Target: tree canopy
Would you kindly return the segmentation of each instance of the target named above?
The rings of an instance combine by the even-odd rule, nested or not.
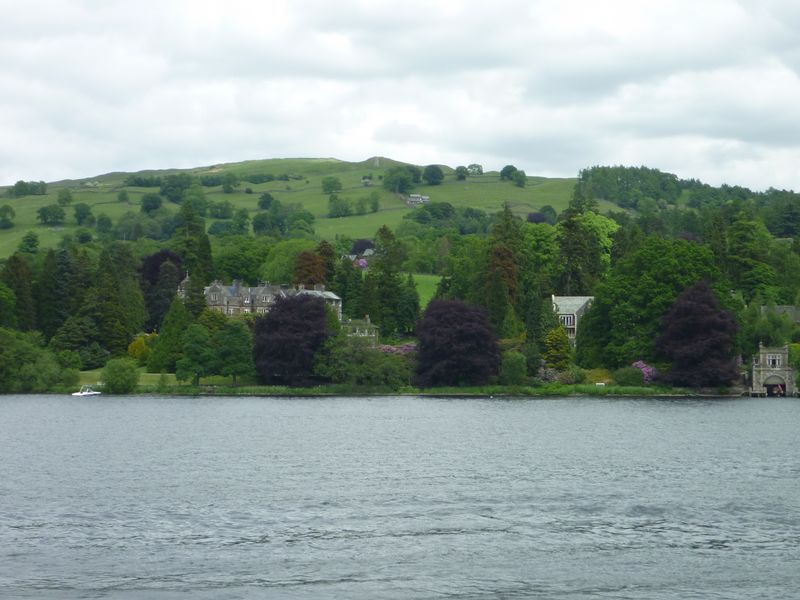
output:
[[[671,362],[671,367],[663,377],[674,385],[695,387],[726,386],[738,378],[738,371],[735,357],[737,325],[732,313],[722,308],[707,281],[700,281],[683,291],[677,298],[663,320],[663,329],[656,342],[657,354]]]
[[[428,306],[417,328],[418,348],[417,382],[421,387],[471,385],[482,385],[487,383],[491,377],[497,374],[500,364],[500,353],[496,336],[485,310],[471,306],[457,300],[434,300]]]
[[[329,325],[325,305],[322,299],[307,295],[298,295],[287,298],[279,298],[268,313],[255,321],[254,334],[253,360],[258,377],[264,383],[298,386],[312,384],[314,372],[315,355],[322,347],[326,340],[334,334]]]

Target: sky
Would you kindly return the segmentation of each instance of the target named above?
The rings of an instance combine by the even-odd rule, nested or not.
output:
[[[795,0],[631,0],[496,0],[489,2],[442,0],[261,0],[26,0],[0,0],[0,186],[22,179],[50,181],[156,168],[184,168],[262,158],[331,157],[356,162],[378,155],[421,165],[479,163],[491,171],[510,163],[532,175],[570,178],[589,165],[644,165],[714,184],[739,184],[758,190],[770,187],[800,190],[800,3]]]

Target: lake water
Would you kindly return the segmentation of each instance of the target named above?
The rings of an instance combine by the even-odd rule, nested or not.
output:
[[[733,400],[333,398],[329,399],[0,396],[0,598],[80,598],[231,599],[235,598],[450,599],[520,598],[775,599],[800,597],[800,399],[737,399]]]

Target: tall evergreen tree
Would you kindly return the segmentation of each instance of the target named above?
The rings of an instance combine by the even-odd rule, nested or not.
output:
[[[177,287],[180,281],[180,274],[177,266],[172,261],[166,260],[160,265],[157,282],[149,290],[148,299],[148,316],[147,329],[150,331],[159,331],[172,301],[176,296]]]
[[[569,339],[563,326],[559,325],[550,331],[545,338],[541,355],[545,362],[546,366],[560,371],[564,371],[569,367],[571,360],[571,349]]]
[[[0,281],[0,328],[14,328],[16,325],[16,299],[13,291],[6,285]]]
[[[366,280],[371,280],[374,287],[376,302],[376,313],[368,313],[374,317],[374,321],[379,327],[382,335],[387,336],[400,331],[402,289],[401,268],[406,256],[405,248],[388,227],[384,226],[378,230],[375,240],[374,256],[370,264],[370,270]]]
[[[23,331],[31,331],[36,329],[36,314],[31,283],[33,279],[32,273],[27,261],[18,253],[14,253],[6,262],[0,275],[0,281],[6,284],[13,293],[16,300],[15,305],[15,319],[18,328]]]
[[[60,277],[58,259],[55,251],[50,249],[45,256],[34,290],[36,303],[38,327],[48,341],[69,316],[69,298],[65,291],[65,281]]]
[[[172,302],[163,322],[159,335],[154,342],[148,361],[147,368],[149,372],[174,372],[176,362],[182,357],[182,338],[183,334],[192,322],[192,316],[180,299],[176,296]]]
[[[173,245],[176,251],[182,257],[183,264],[190,275],[201,285],[205,285],[210,282],[213,275],[213,264],[210,243],[205,230],[205,222],[198,213],[197,204],[197,199],[188,196],[181,205],[179,216],[181,224],[176,230],[173,236]]]
[[[420,314],[420,302],[416,284],[413,277],[409,272],[402,286],[398,312],[398,327],[400,332],[406,334],[410,334],[414,332],[415,326]]]

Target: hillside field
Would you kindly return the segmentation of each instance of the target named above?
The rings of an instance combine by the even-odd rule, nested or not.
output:
[[[338,235],[354,238],[371,237],[384,224],[394,229],[402,222],[403,216],[415,209],[407,207],[402,197],[384,190],[379,179],[387,168],[398,163],[389,159],[376,157],[362,162],[346,162],[330,158],[318,159],[275,159],[240,162],[183,170],[143,171],[139,175],[165,175],[184,172],[199,176],[231,172],[241,177],[251,174],[289,175],[290,179],[259,184],[241,183],[234,193],[225,194],[220,186],[203,188],[209,201],[229,200],[237,208],[245,208],[255,215],[259,196],[267,191],[283,203],[298,203],[315,215],[314,229],[320,239],[333,239]],[[84,179],[48,183],[46,195],[9,198],[5,189],[0,191],[0,205],[10,205],[16,214],[13,228],[0,231],[0,259],[12,254],[27,231],[37,232],[42,248],[53,247],[65,235],[74,233],[78,228],[71,207],[80,202],[91,206],[95,217],[105,213],[115,222],[128,211],[139,212],[141,196],[159,189],[127,186],[123,183],[129,174],[117,172]],[[568,205],[576,179],[528,177],[526,187],[520,188],[507,181],[501,181],[498,172],[490,172],[461,181],[456,181],[451,167],[443,167],[446,177],[441,185],[418,184],[412,192],[430,196],[432,202],[448,202],[457,207],[473,207],[489,212],[498,211],[506,201],[515,213],[523,216],[548,204],[560,212]],[[339,177],[344,187],[338,196],[354,201],[375,192],[379,194],[380,210],[376,213],[331,219],[327,217],[329,196],[322,192],[322,179],[327,176]],[[73,198],[73,204],[65,207],[66,222],[59,226],[42,226],[37,219],[37,209],[56,203],[59,191],[69,187]],[[367,188],[361,184],[362,177],[372,174],[373,185]],[[129,202],[118,202],[117,194],[126,189]],[[165,201],[165,206],[177,208],[174,204]],[[609,203],[603,209],[614,207]]]

